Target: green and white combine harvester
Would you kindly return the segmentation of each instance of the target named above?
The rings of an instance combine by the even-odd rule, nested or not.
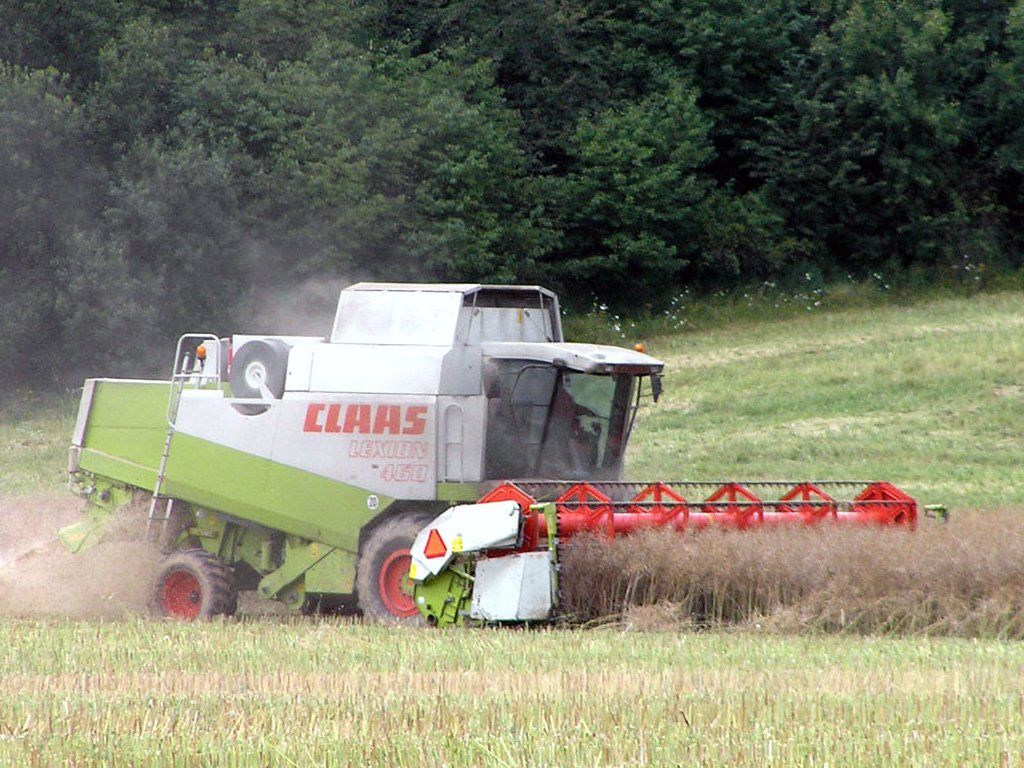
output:
[[[658,399],[663,363],[639,350],[564,342],[557,297],[540,287],[361,283],[342,290],[331,337],[182,335],[176,348],[172,376],[167,381],[90,379],[85,382],[69,457],[72,486],[86,498],[85,519],[61,531],[61,539],[71,551],[81,551],[102,540],[118,513],[145,513],[148,536],[166,551],[153,583],[153,605],[161,615],[189,619],[234,613],[243,589],[299,610],[350,609],[384,620],[452,624],[549,620],[558,614],[558,543],[583,530],[618,536],[645,527],[689,528],[844,521],[915,525],[918,505],[889,483],[629,483],[621,480],[624,454],[637,409],[645,398]],[[837,500],[836,490],[858,489],[855,499]]]

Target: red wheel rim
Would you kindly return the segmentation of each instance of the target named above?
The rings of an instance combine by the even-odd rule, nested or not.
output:
[[[417,610],[411,592],[411,583],[409,577],[409,570],[411,563],[410,549],[401,549],[393,552],[385,559],[380,568],[378,584],[381,598],[385,608],[392,615],[399,618],[407,618],[416,614]]]
[[[161,598],[162,609],[165,615],[178,618],[191,620],[197,618],[200,612],[202,598],[201,587],[198,579],[190,572],[183,570],[176,570],[167,575],[163,583]]]

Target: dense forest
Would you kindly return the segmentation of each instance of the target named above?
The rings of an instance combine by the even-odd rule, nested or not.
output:
[[[110,373],[129,368],[139,353],[187,329],[240,330],[232,322],[256,323],[266,293],[315,282],[364,278],[540,282],[561,290],[568,305],[655,311],[684,289],[699,293],[770,281],[858,279],[883,274],[919,281],[964,279],[1021,267],[1024,230],[1024,1],[976,0],[512,0],[504,3],[450,0],[0,0],[0,379],[10,382],[68,381],[86,371]]]

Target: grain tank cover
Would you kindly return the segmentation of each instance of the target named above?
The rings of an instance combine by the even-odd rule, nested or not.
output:
[[[478,284],[447,284],[375,283],[365,282],[353,285],[341,292],[331,340],[335,344],[451,347],[488,341],[530,341],[541,342],[562,341],[562,334],[557,299],[552,292],[538,286],[485,286]]]

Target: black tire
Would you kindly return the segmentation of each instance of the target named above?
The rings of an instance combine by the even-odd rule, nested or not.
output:
[[[399,553],[410,548],[420,530],[430,522],[431,516],[406,514],[386,521],[372,531],[362,545],[357,566],[356,587],[358,606],[364,617],[393,625],[425,625],[425,620],[418,612],[412,613],[395,612],[395,601],[381,591],[382,568],[387,567],[393,571]],[[413,605],[410,596],[408,604]]]
[[[183,620],[207,619],[219,615],[232,616],[237,609],[238,597],[230,567],[218,558],[202,549],[187,549],[173,552],[165,557],[158,568],[154,586],[152,603],[154,612],[161,616]]]
[[[235,352],[231,367],[230,381],[233,396],[240,398],[263,398],[258,382],[262,381],[274,398],[279,399],[283,396],[286,380],[289,346],[278,339],[249,340]]]

